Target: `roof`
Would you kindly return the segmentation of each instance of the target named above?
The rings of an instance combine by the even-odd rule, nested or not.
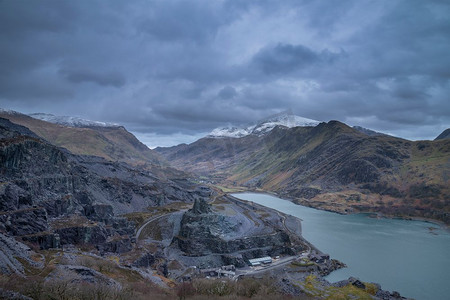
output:
[[[264,257],[260,257],[260,258],[249,259],[250,264],[251,263],[255,263],[268,261],[272,261],[272,258],[268,256]]]

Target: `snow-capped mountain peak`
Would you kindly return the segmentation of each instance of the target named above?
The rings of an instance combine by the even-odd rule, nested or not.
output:
[[[321,122],[319,121],[297,116],[291,113],[280,113],[267,118],[260,121],[255,124],[250,125],[242,127],[236,127],[232,126],[214,129],[207,137],[230,137],[237,138],[245,136],[252,134],[259,136],[269,132],[277,126],[282,126],[290,128],[295,127],[317,126]]]
[[[48,122],[62,125],[72,127],[119,127],[119,124],[94,121],[84,119],[76,117],[66,116],[56,116],[52,114],[42,113],[34,113],[29,115],[30,117]]]

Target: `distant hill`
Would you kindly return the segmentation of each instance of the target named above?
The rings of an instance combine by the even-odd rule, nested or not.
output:
[[[313,127],[289,127],[277,126],[265,135],[247,135],[240,138],[218,138],[206,137],[188,145],[157,149],[174,167],[207,176],[219,184],[229,187],[237,186],[258,190],[270,191],[297,201],[302,204],[340,212],[363,211],[377,211],[392,215],[402,215],[426,217],[443,220],[450,223],[450,140],[415,142],[384,135],[369,136],[336,120]]]
[[[450,138],[450,128],[449,128],[445,130],[440,134],[440,135],[435,138],[435,140],[439,140],[448,139]]]
[[[87,121],[81,119],[72,119],[73,123],[65,123],[66,125],[52,123],[31,117],[14,111],[0,110],[0,117],[10,120],[12,122],[26,127],[39,136],[54,145],[65,148],[74,154],[98,156],[113,161],[122,161],[133,165],[150,164],[162,164],[162,159],[158,154],[140,142],[134,135],[129,132],[122,126],[115,124],[111,126],[105,123],[90,121],[82,125],[81,121]],[[46,116],[50,122],[56,120],[49,117],[53,115],[39,114],[39,117]],[[70,124],[74,126],[66,126]]]

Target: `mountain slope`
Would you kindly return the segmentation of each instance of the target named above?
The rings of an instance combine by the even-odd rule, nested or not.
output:
[[[445,130],[440,134],[440,135],[435,138],[435,140],[450,139],[450,128],[449,128]]]
[[[148,207],[153,207],[170,203],[174,201],[192,202],[196,199],[209,196],[209,189],[200,188],[185,178],[177,176],[177,172],[170,173],[162,171],[167,176],[161,177],[159,173],[136,167],[132,168],[124,163],[111,162],[98,157],[74,155],[63,149],[54,146],[43,140],[27,134],[27,129],[0,117],[0,231],[9,233],[15,236],[21,236],[24,240],[38,244],[43,248],[60,247],[55,244],[92,244],[100,249],[112,247],[117,240],[128,248],[131,247],[130,236],[134,235],[134,225],[123,218],[116,216],[128,213],[146,211]],[[109,241],[114,235],[115,241]],[[106,251],[117,251],[112,249]]]
[[[250,125],[242,127],[231,127],[217,128],[212,131],[207,137],[220,138],[227,137],[236,138],[243,137],[249,135],[263,135],[271,131],[277,126],[281,126],[290,128],[295,127],[303,127],[316,126],[321,122],[314,120],[294,115],[290,112],[284,112],[279,114],[274,115],[260,121],[255,124]]]
[[[173,166],[208,176],[226,186],[243,186],[249,188],[275,192],[280,195],[295,199],[303,204],[341,212],[370,210],[394,214],[429,217],[450,222],[450,191],[449,187],[450,171],[450,140],[413,142],[389,136],[368,136],[336,120],[313,127],[275,127],[270,133],[260,136],[251,135],[240,138],[225,138],[219,139],[205,138],[189,145],[157,149]]]
[[[56,116],[52,114],[44,113],[34,113],[28,115],[36,119],[37,119],[56,124],[72,127],[120,127],[120,125],[113,123],[108,123],[88,120],[76,117],[66,116]]]
[[[0,112],[0,116],[12,122],[26,127],[42,138],[54,145],[65,148],[74,154],[98,156],[113,161],[123,161],[134,165],[147,164],[161,164],[161,158],[157,153],[143,144],[133,135],[121,126],[101,126],[79,127],[71,127],[44,121],[16,112],[4,110]]]

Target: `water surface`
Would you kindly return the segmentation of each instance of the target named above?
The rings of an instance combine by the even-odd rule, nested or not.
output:
[[[426,300],[427,299],[439,300],[450,299],[450,232],[432,223],[397,219],[380,219],[372,218],[365,214],[342,215],[305,207],[270,195],[257,193],[238,193],[232,195],[238,198],[254,202],[297,217],[303,220],[302,225],[303,236],[322,251],[347,264],[348,268],[342,269],[331,273],[326,279],[333,282],[345,279],[351,276],[357,277],[366,282],[376,282],[382,285],[383,290],[399,291],[403,296]]]

